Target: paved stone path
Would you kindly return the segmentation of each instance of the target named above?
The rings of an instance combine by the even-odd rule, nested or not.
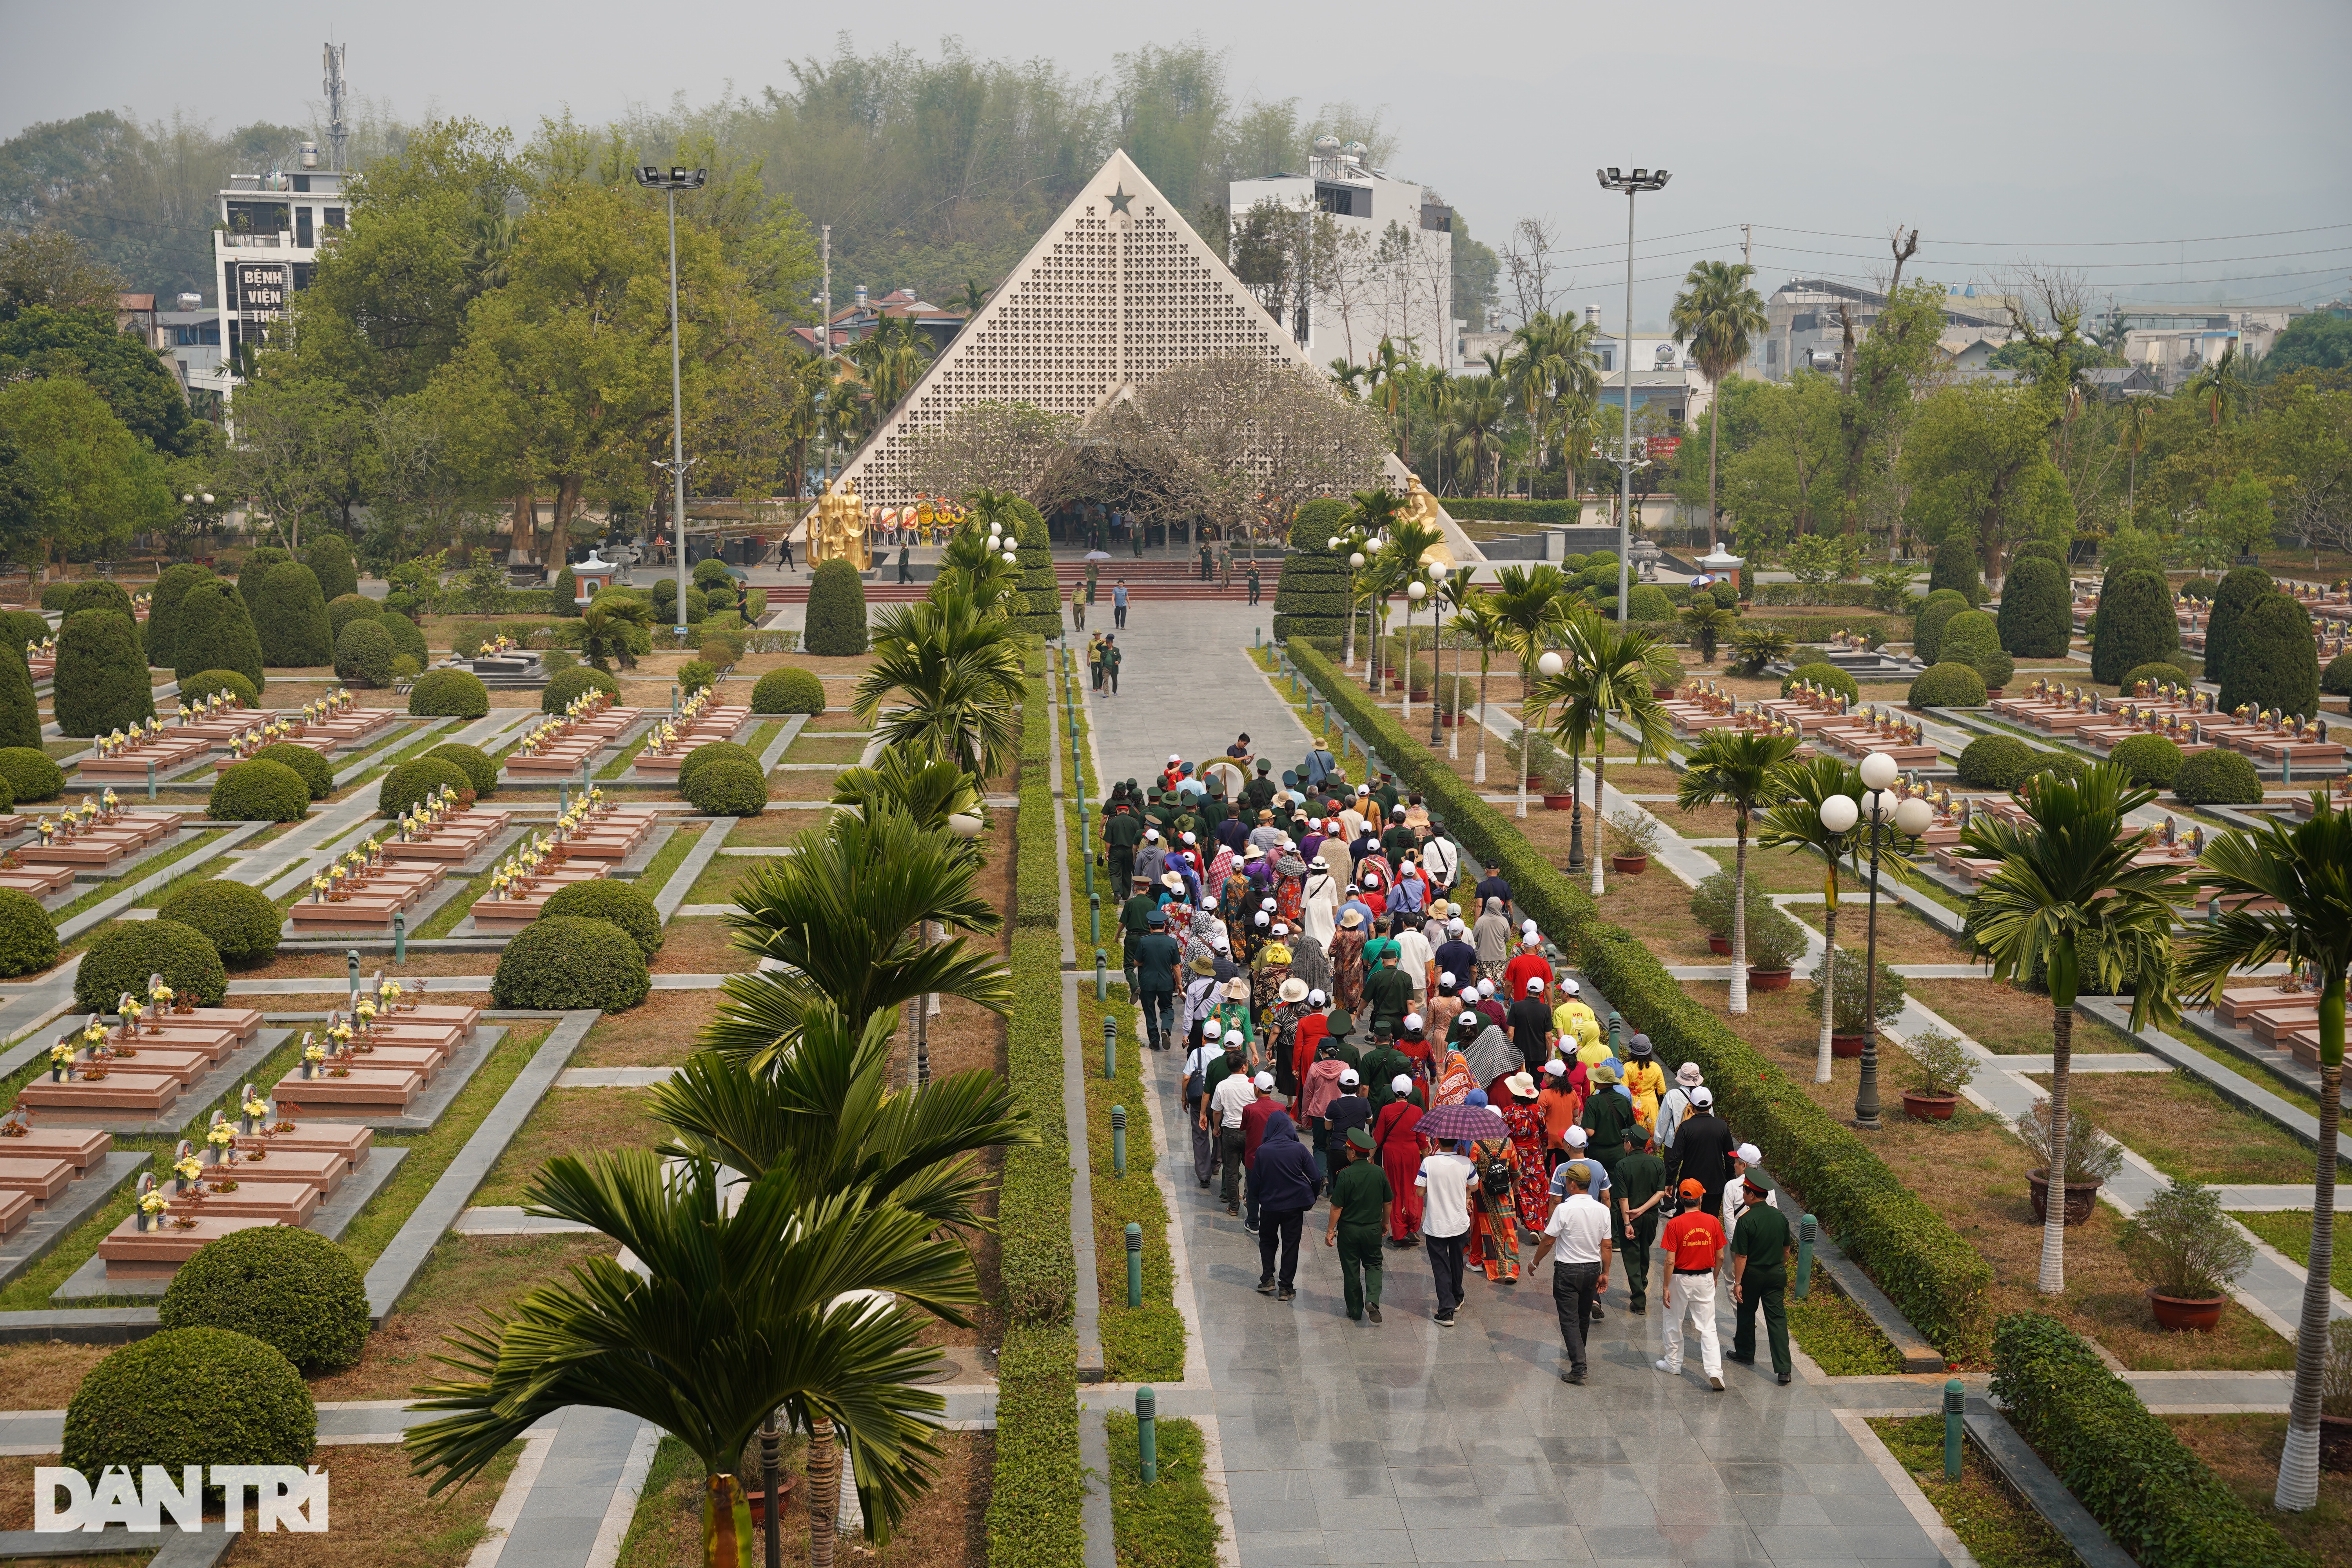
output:
[[[1144,602],[1131,607],[1127,629],[1112,631],[1123,654],[1119,694],[1089,693],[1088,710],[1100,776],[1107,785],[1129,777],[1149,779],[1173,752],[1193,761],[1222,756],[1239,732],[1248,732],[1255,752],[1277,760],[1276,773],[1306,755],[1307,732],[1246,655],[1254,628],[1271,628],[1271,598],[1259,607],[1213,602]],[[1083,663],[1085,641],[1081,637],[1070,644]]]

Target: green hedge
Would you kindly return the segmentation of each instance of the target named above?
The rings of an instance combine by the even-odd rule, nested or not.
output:
[[[2173,1568],[2303,1568],[2311,1561],[2244,1502],[2146,1405],[2128,1382],[2110,1372],[2092,1346],[2053,1318],[2019,1312],[2002,1317],[1994,1334],[1992,1394],[2004,1403],[2010,1422],[2127,1554],[2141,1562]]]
[[[2221,804],[2237,805],[2259,804],[2263,798],[2263,785],[2253,762],[2242,753],[2217,747],[2186,758],[2174,776],[2173,788],[2179,798],[2190,805]]]
[[[1580,521],[1582,502],[1570,500],[1534,500],[1519,498],[1460,498],[1447,501],[1445,510],[1458,521],[1572,525]]]
[[[1943,707],[1982,707],[1987,701],[1987,689],[1981,675],[1972,667],[1962,662],[1935,663],[1915,679],[1906,693],[1906,703],[1915,710]]]
[[[1522,909],[1572,952],[1580,967],[1633,1026],[1650,1035],[1661,1060],[1698,1062],[1717,1093],[1718,1110],[1748,1138],[1771,1150],[1775,1173],[1787,1180],[1928,1341],[1952,1360],[1982,1360],[1990,1338],[1990,1264],[1899,1179],[1855,1132],[1813,1104],[1804,1089],[1691,998],[1635,936],[1601,920],[1596,906],[1500,815],[1310,646],[1293,642],[1288,651],[1349,725],[1366,739],[1408,789],[1420,790],[1472,858],[1502,867]]]
[[[858,573],[845,561],[828,560],[820,563],[811,574],[810,593],[804,617],[803,646],[811,655],[835,657],[860,655],[867,651],[868,638],[864,586]]]

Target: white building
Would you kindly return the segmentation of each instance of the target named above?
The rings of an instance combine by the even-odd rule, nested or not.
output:
[[[242,379],[239,368],[284,313],[291,295],[309,286],[318,256],[348,225],[344,172],[320,169],[317,147],[305,142],[298,171],[231,175],[228,187],[218,193],[223,228],[214,231],[215,274],[218,281],[217,357],[205,366],[192,359],[187,368],[189,388],[218,392],[226,400]]]
[[[2294,318],[2308,313],[2307,306],[2156,309],[2124,307],[2098,324],[2107,330],[2119,323],[2125,329],[2121,353],[2129,365],[2145,371],[2166,391],[2175,390],[2202,368],[2216,362],[2234,345],[2242,362],[2264,356]]]
[[[1334,136],[1318,139],[1307,174],[1279,174],[1229,184],[1229,209],[1236,228],[1253,206],[1270,200],[1293,212],[1329,215],[1346,239],[1334,286],[1318,291],[1303,323],[1294,319],[1287,323],[1306,357],[1319,366],[1342,358],[1360,364],[1369,359],[1384,335],[1417,361],[1451,371],[1459,368],[1457,336],[1453,310],[1451,208],[1434,200],[1425,187],[1366,165],[1360,142],[1342,147]]]
[[[1884,293],[1829,279],[1792,279],[1775,290],[1767,302],[1768,331],[1756,342],[1743,374],[1778,382],[1801,368],[1833,374],[1843,368],[1845,315],[1853,314],[1857,342],[1868,336],[1886,301]],[[1973,284],[1948,288],[1939,347],[1961,364],[1981,366],[1992,351],[2010,341],[2011,296],[1979,291]]]

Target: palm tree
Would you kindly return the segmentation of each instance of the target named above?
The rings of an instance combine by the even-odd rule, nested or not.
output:
[[[2043,972],[2053,1014],[2050,1185],[2037,1289],[2051,1296],[2063,1291],[2064,1193],[2071,1041],[2077,996],[2087,984],[2095,994],[2113,994],[2135,980],[2131,1026],[2172,1021],[2170,930],[2177,893],[2168,867],[2132,865],[2145,831],[2127,826],[2128,815],[2157,798],[2155,791],[2133,786],[2124,768],[2101,763],[2074,781],[2037,773],[2020,787],[2029,820],[2023,825],[1987,812],[1974,817],[1961,839],[1969,854],[2001,862],[1970,902],[1969,926],[1994,979],[2026,981]]]
[[[1678,611],[1677,619],[1691,632],[1695,645],[1699,648],[1705,663],[1711,665],[1715,662],[1719,638],[1736,626],[1738,617],[1734,613],[1717,605],[1710,599],[1699,596]]]
[[[1686,754],[1686,767],[1677,780],[1676,805],[1685,812],[1718,803],[1732,805],[1735,815],[1735,850],[1731,971],[1728,1011],[1737,1016],[1748,1012],[1744,894],[1749,816],[1778,798],[1780,768],[1792,758],[1798,742],[1796,737],[1730,729],[1710,730]]]
[[[1611,718],[1629,723],[1636,730],[1633,760],[1665,757],[1672,745],[1671,729],[1654,687],[1678,675],[1679,664],[1672,647],[1631,624],[1608,620],[1586,605],[1570,609],[1565,625],[1568,661],[1561,672],[1538,689],[1548,708],[1559,703],[1562,713],[1554,731],[1574,755],[1580,755],[1590,741],[1595,776],[1596,816],[1605,813],[1605,752]],[[1596,900],[1604,892],[1602,853],[1591,856],[1591,891]]]
[[[928,597],[936,604],[958,595],[968,601],[974,611],[990,618],[1006,615],[1024,586],[1019,563],[1003,560],[1004,544],[991,548],[984,525],[969,519],[949,537],[942,552],[934,585]]]
[[[1431,551],[1444,544],[1444,535],[1440,530],[1410,518],[1402,518],[1390,525],[1378,570],[1386,591],[1380,603],[1384,615],[1388,595],[1405,594],[1412,582],[1418,580],[1428,585],[1425,559]],[[1410,644],[1412,600],[1407,599],[1408,632],[1406,683],[1409,695],[1412,648]]]
[[[2120,409],[2121,436],[2128,453],[2126,518],[2131,517],[2136,510],[2136,473],[2137,458],[2144,449],[2153,426],[2157,406],[2156,398],[2147,395],[2135,395],[2126,398]]]
[[[1391,337],[1384,335],[1370,358],[1366,368],[1368,386],[1379,391],[1391,439],[1402,459],[1410,467],[1410,408],[1412,396],[1413,363],[1410,355],[1410,339],[1402,349]],[[1397,417],[1400,401],[1406,406],[1406,418],[1401,435]]]
[[[1468,568],[1459,568],[1446,573],[1435,586],[1435,605],[1455,613],[1450,627],[1433,618],[1441,649],[1444,630],[1464,631],[1464,615],[1478,596]],[[1454,722],[1448,735],[1448,758],[1458,758],[1460,724],[1459,699],[1463,647],[1458,638],[1455,645],[1452,685],[1446,696],[1454,710]]]
[[[2312,1237],[2298,1331],[2294,1389],[2273,1503],[2282,1510],[2306,1510],[2316,1504],[2321,1385],[2329,1327],[2335,1183],[2346,1037],[2347,971],[2352,964],[2352,811],[2332,810],[2324,795],[2315,795],[2313,817],[2297,825],[2275,819],[2251,832],[2221,835],[2209,843],[2190,880],[2210,889],[2225,912],[2196,929],[2185,956],[2184,993],[2210,1006],[2231,973],[2278,961],[2310,968],[2320,977],[2319,1016],[2320,1089]]]
[[[1507,627],[1493,594],[1482,592],[1467,598],[1453,624],[1453,629],[1471,638],[1479,648],[1481,679],[1477,709],[1477,744],[1474,764],[1474,784],[1483,784],[1486,781],[1487,689],[1492,654],[1504,640]],[[1459,574],[1466,587],[1467,574]]]
[[[1351,493],[1352,509],[1341,525],[1347,537],[1335,537],[1333,547],[1344,561],[1360,552],[1368,557],[1366,568],[1360,573],[1351,567],[1349,618],[1343,641],[1343,664],[1352,669],[1354,659],[1354,631],[1357,603],[1368,596],[1368,590],[1378,584],[1378,552],[1370,545],[1370,540],[1384,533],[1397,520],[1403,503],[1402,495],[1384,487]],[[1370,654],[1375,669],[1378,662],[1377,638]]]
[[[827,1192],[784,1165],[740,1188],[707,1158],[672,1173],[651,1149],[551,1158],[525,1196],[528,1213],[582,1224],[621,1243],[644,1275],[596,1257],[522,1297],[510,1311],[452,1336],[446,1362],[461,1376],[425,1386],[415,1409],[449,1413],[409,1430],[404,1442],[418,1473],[436,1473],[432,1491],[472,1479],[533,1425],[570,1405],[625,1411],[677,1436],[703,1463],[705,1568],[749,1568],[751,1524],[736,1466],[751,1438],[780,1408],[846,1432],[871,1534],[885,1541],[932,1478],[942,1396],[917,1383],[938,1365],[935,1351],[920,1342],[924,1311],[961,1325],[981,1299],[969,1249],[927,1215],[881,1198],[867,1185]],[[812,1568],[831,1559],[830,1529],[812,1539]],[[873,1291],[902,1297],[905,1308],[877,1303]]]
[[[1668,317],[1677,343],[1692,343],[1695,359],[1710,386],[1708,510],[1711,554],[1716,552],[1715,530],[1721,382],[1749,356],[1753,340],[1769,328],[1762,301],[1749,283],[1754,269],[1749,265],[1702,259],[1691,268]]]
[[[652,615],[651,607],[642,600],[614,596],[593,601],[582,615],[581,652],[593,668],[608,671],[615,662],[623,668],[635,668],[639,637],[649,637]]]
[[[1599,328],[1574,316],[1538,312],[1512,333],[1509,380],[1535,440],[1534,463],[1539,472],[1549,464],[1544,435],[1559,418],[1564,406],[1580,400],[1588,402],[1599,393],[1600,378],[1595,350]]]
[[[1481,475],[1486,471],[1490,453],[1499,466],[1502,425],[1509,410],[1497,375],[1459,383],[1452,401],[1452,416],[1447,428],[1453,439],[1453,452],[1459,468],[1467,473],[1465,494],[1475,493]]]
[[[1567,580],[1557,567],[1544,563],[1531,567],[1506,566],[1498,572],[1496,592],[1487,596],[1497,626],[1497,640],[1517,657],[1523,687],[1520,707],[1522,760],[1517,781],[1517,816],[1527,816],[1527,774],[1531,763],[1525,739],[1533,733],[1532,706],[1537,660],[1564,629],[1571,592]],[[1482,721],[1484,713],[1484,679],[1482,674]]]
[[[878,616],[872,642],[873,659],[856,691],[852,706],[860,719],[873,724],[886,699],[898,693],[906,702],[882,716],[877,732],[886,745],[907,745],[950,760],[978,778],[1002,773],[1013,756],[1024,683],[1023,654],[1010,622],[999,615],[980,612],[967,596],[951,589],[927,600],[892,607]]]
[[[890,747],[881,750],[873,764],[849,767],[836,775],[832,803],[870,811],[880,802],[894,805],[926,831],[950,834],[954,816],[984,817],[984,803],[976,779],[950,759],[924,756],[912,748]],[[981,854],[973,840],[958,839],[966,856],[977,858]]]
[[[1842,862],[1862,876],[1857,837],[1852,830],[1833,832],[1822,821],[1821,805],[1832,795],[1845,795],[1860,805],[1864,794],[1857,768],[1830,757],[1819,756],[1803,762],[1792,760],[1781,768],[1775,786],[1780,797],[1760,818],[1758,834],[1759,846],[1820,855],[1825,863],[1825,950],[1817,982],[1825,999],[1833,997]],[[1823,1005],[1819,1033],[1814,1082],[1832,1082],[1834,1007]],[[1904,874],[1905,863],[1898,858],[1882,864]]]
[[[2220,357],[2196,373],[2183,386],[2182,391],[2206,402],[2212,429],[2218,430],[2225,423],[2233,401],[2242,395],[2244,387],[2237,368],[2237,345],[2233,342],[2225,347]]]

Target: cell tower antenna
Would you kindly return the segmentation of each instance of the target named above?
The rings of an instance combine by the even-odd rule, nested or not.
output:
[[[345,86],[343,68],[348,46],[329,43],[324,46],[324,84],[328,112],[327,132],[333,167],[340,172],[345,168],[345,149],[349,132],[344,115]]]

